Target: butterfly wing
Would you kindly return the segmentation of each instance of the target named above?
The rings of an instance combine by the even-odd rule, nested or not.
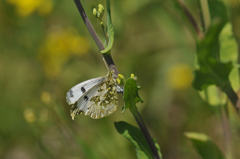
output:
[[[117,93],[123,93],[124,91],[124,89],[118,85],[117,86]]]
[[[87,92],[92,88],[102,82],[103,82],[106,77],[100,77],[92,79],[91,79],[78,84],[73,87],[67,92],[66,99],[68,104],[70,105],[75,104],[78,99],[85,93]]]
[[[80,97],[78,101],[72,106],[71,113],[73,120],[75,116],[79,114],[89,115],[91,117],[95,119],[104,117],[114,112],[117,108],[118,103],[117,90],[117,84],[116,79],[111,76],[111,73],[109,73],[105,80],[94,86],[87,93]]]

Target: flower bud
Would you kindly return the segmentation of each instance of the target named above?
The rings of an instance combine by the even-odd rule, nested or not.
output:
[[[98,13],[96,9],[97,8],[93,8],[93,14],[96,18],[97,17],[97,13]]]

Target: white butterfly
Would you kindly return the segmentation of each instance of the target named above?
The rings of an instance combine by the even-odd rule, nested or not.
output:
[[[118,103],[118,98],[117,93],[122,92],[123,92],[122,88],[117,85],[117,81],[116,80],[117,78],[113,70],[110,70],[108,74],[105,76],[92,79],[85,81],[71,88],[68,92],[66,96],[67,103],[72,106],[70,112],[73,120],[76,115],[81,114],[88,115],[93,118],[95,119],[104,117],[112,113],[117,109]]]

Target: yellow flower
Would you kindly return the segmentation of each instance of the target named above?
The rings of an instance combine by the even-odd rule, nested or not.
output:
[[[42,15],[43,15],[47,14],[51,12],[53,7],[53,4],[51,0],[42,0],[37,9],[39,14]]]
[[[25,109],[23,114],[27,122],[31,123],[35,122],[36,118],[36,117],[33,110],[30,108],[26,108],[28,109]]]
[[[186,89],[190,87],[193,79],[193,75],[192,70],[190,66],[186,64],[179,64],[172,66],[169,70],[167,76],[167,82],[170,87],[177,90],[182,89]]]
[[[52,1],[50,0],[7,0],[7,2],[12,4],[15,5],[17,13],[22,16],[27,16],[31,14],[35,11],[38,10],[39,13],[44,14],[49,13],[52,9]]]
[[[41,98],[42,102],[46,104],[50,104],[51,100],[51,96],[49,92],[45,92],[45,91],[41,93]]]

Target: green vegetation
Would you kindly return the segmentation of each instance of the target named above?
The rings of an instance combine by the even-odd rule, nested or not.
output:
[[[164,159],[172,158],[176,159],[211,158],[236,159],[240,157],[239,146],[239,138],[240,128],[238,99],[239,85],[239,61],[238,50],[240,42],[240,2],[236,0],[227,1],[219,0],[172,0],[168,1],[162,0],[107,0],[81,1],[87,15],[100,39],[92,38],[83,22],[73,1],[55,0],[5,0],[0,2],[0,68],[1,72],[0,85],[0,158],[27,158],[45,158],[74,159],[153,158],[153,149]],[[95,77],[104,76],[107,72],[102,56],[106,59],[107,65],[115,63],[118,72],[126,77],[133,73],[138,77],[126,79],[124,88],[125,92],[118,95],[119,103],[117,111],[105,118],[94,120],[88,116],[78,115],[73,122],[70,115],[70,108],[65,101],[67,91],[76,84]],[[91,6],[102,4],[106,11],[100,6],[99,20],[93,15]],[[138,85],[142,86],[139,91]]]

